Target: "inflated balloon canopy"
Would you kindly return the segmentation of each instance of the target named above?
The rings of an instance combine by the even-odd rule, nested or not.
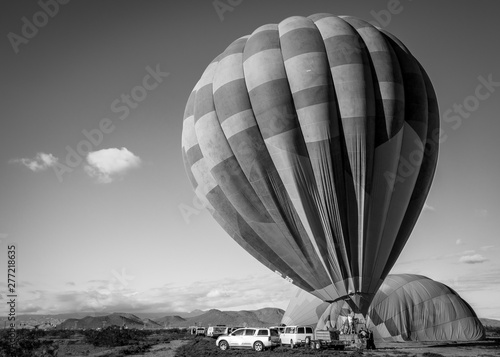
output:
[[[439,127],[439,114],[434,90],[424,70],[403,44],[392,35],[362,20],[352,17],[318,14],[307,17],[290,17],[279,23],[261,26],[250,35],[237,39],[209,64],[189,97],[185,111],[182,138],[182,151],[187,173],[196,193],[217,221],[241,246],[262,263],[289,281],[325,301],[346,300],[355,311],[365,314],[374,295],[400,254],[416,222],[428,194],[437,163]]]

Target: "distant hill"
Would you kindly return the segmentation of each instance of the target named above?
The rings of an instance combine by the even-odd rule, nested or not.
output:
[[[200,315],[186,319],[183,321],[171,322],[171,327],[186,327],[194,325],[208,326],[213,325],[241,326],[245,325],[250,326],[266,326],[277,325],[281,322],[284,312],[282,309],[272,308],[264,308],[257,310],[249,311],[245,310],[239,311],[223,311],[215,309],[210,310]],[[161,319],[156,319],[158,323]]]
[[[154,321],[150,319],[142,319],[142,321],[145,327],[149,329],[161,328],[165,327],[164,326],[155,321]]]
[[[240,326],[266,326],[277,325],[281,322],[284,312],[282,309],[272,308],[266,308],[252,311],[222,311],[215,309],[207,311],[189,318],[184,318],[177,315],[164,317],[153,319],[146,318],[142,319],[135,315],[126,313],[115,313],[103,316],[87,316],[79,319],[75,318],[71,318],[66,320],[57,326],[57,328],[66,329],[93,329],[111,326],[125,326],[128,328],[136,328],[140,329],[145,328],[184,327],[188,327],[194,325],[208,326],[215,325]]]
[[[264,309],[255,310],[256,317],[266,325],[278,325],[280,324],[284,314],[284,311],[280,309],[274,308],[262,308]]]
[[[154,321],[159,324],[166,327],[175,326],[180,326],[178,325],[186,321],[187,320],[179,316],[175,315],[176,316],[165,316],[161,318],[155,319]]]
[[[207,312],[202,310],[197,309],[195,310],[194,310],[189,313],[178,313],[174,314],[177,315],[183,318],[188,319],[194,317],[199,316]],[[175,315],[173,314],[168,314],[171,315]]]
[[[106,327],[114,325],[115,326],[126,326],[129,328],[161,328],[162,326],[152,320],[146,319],[144,321],[135,315],[126,313],[115,313],[105,316],[89,316],[79,319],[72,318],[66,320],[56,327],[63,329],[93,329]]]
[[[484,326],[499,327],[500,327],[500,320],[491,319],[485,318],[479,318],[479,319]]]
[[[115,313],[110,311],[104,312],[89,311],[87,312],[79,312],[56,314],[22,314],[16,315],[16,321],[18,326],[22,328],[32,328],[47,329],[60,325],[68,319],[72,319],[72,324],[74,325],[74,321],[91,316],[95,317],[100,316],[107,316]],[[144,313],[134,313],[134,316],[139,318],[147,324],[147,320],[155,321],[166,316],[177,316],[181,318],[188,318],[200,315],[207,311],[195,310],[190,312],[166,312]],[[0,316],[0,329],[10,323],[7,316]],[[160,324],[164,327],[163,323]],[[168,327],[168,321],[166,325]]]

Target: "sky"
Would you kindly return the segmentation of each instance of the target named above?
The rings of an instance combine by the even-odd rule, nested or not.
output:
[[[391,273],[421,274],[452,287],[473,307],[479,317],[500,319],[500,247],[499,240],[500,122],[500,49],[498,45],[500,3],[493,1],[372,1],[212,0],[202,1],[58,0],[22,1],[13,0],[0,2],[0,95],[2,99],[0,141],[0,296],[0,315],[8,314],[8,255],[15,245],[16,314],[50,314],[72,312],[164,312],[212,309],[231,310],[277,307],[285,309],[296,288],[259,263],[227,235],[196,199],[185,172],[181,154],[182,119],[187,98],[207,65],[235,39],[251,33],[256,27],[297,15],[306,16],[321,12],[359,17],[391,32],[405,44],[430,75],[438,98],[441,117],[441,142],[438,165],[432,188],[414,231]]]

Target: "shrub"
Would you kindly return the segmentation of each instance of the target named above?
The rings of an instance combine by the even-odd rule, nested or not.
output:
[[[489,336],[500,336],[500,327],[488,326],[487,325],[483,327],[485,327],[486,335]]]
[[[8,329],[0,333],[0,356],[7,356],[26,357],[43,356],[41,355],[49,356],[54,355],[58,348],[58,346],[49,340],[41,340],[39,339],[45,336],[45,331],[41,330],[35,330],[17,329],[14,341],[11,340]]]
[[[143,330],[123,329],[115,326],[111,326],[101,330],[90,330],[84,331],[85,339],[87,342],[95,346],[113,347],[137,344],[145,339],[147,332],[141,331]]]

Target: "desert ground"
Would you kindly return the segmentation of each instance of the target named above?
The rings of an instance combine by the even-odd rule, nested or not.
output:
[[[271,356],[279,357],[290,356],[298,357],[303,356],[346,356],[387,357],[441,357],[439,356],[454,357],[496,357],[500,356],[500,338],[488,338],[487,340],[474,342],[445,342],[440,343],[418,342],[388,343],[377,343],[377,350],[348,350],[344,351],[324,350],[319,351],[313,350],[303,347],[292,349],[285,347],[280,347],[273,350],[260,353],[249,350],[235,350],[221,351],[216,348],[213,338],[204,338],[194,342],[194,347],[192,342],[187,342],[181,347],[177,347],[176,354],[172,355],[168,354],[153,354],[144,356],[176,356],[180,357],[197,356],[244,356],[248,355]]]
[[[0,356],[32,357],[51,356],[59,357],[76,356],[110,357],[133,356],[162,357],[223,356],[270,356],[279,357],[292,356],[296,357],[305,356],[348,356],[357,357],[361,356],[372,357],[450,357],[500,357],[500,337],[497,333],[488,335],[484,341],[462,342],[409,342],[387,343],[375,341],[377,350],[363,350],[350,347],[343,351],[324,349],[317,351],[304,346],[292,348],[285,346],[281,346],[260,353],[252,350],[230,349],[224,352],[216,346],[214,338],[202,336],[193,336],[186,332],[148,331],[131,331],[114,328],[101,331],[56,331],[45,334],[41,332],[31,332],[25,335],[19,349],[10,353],[6,350],[3,341]]]

